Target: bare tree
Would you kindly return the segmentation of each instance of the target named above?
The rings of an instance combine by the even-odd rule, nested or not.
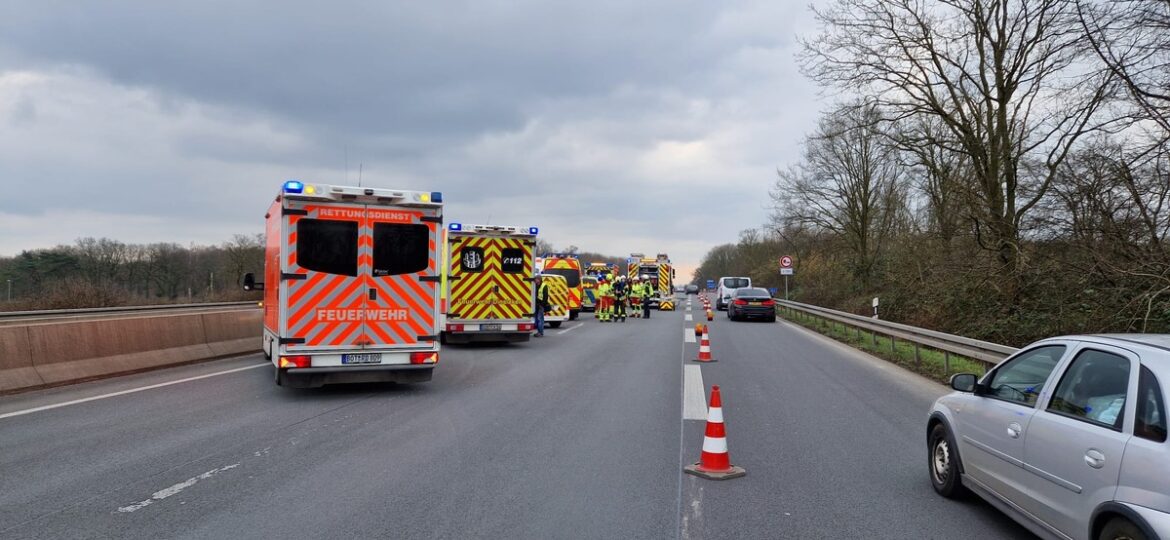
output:
[[[841,107],[825,115],[812,136],[806,141],[802,163],[781,172],[771,194],[777,210],[774,220],[781,224],[803,224],[832,232],[844,241],[852,256],[850,262],[851,270],[864,287],[874,272],[883,244],[896,224],[903,195],[901,184],[903,169],[894,149],[887,144],[888,137],[880,132],[878,111],[870,105],[855,104]]]
[[[1082,136],[1093,130],[1111,78],[1107,71],[1092,72],[1084,61],[1088,56],[1073,0],[837,0],[832,8],[814,10],[825,31],[803,45],[804,72],[822,85],[866,94],[895,120],[919,116],[937,117],[946,129],[933,143],[962,152],[970,162],[969,198],[977,204],[970,212],[981,245],[997,253],[1007,305],[1014,308],[1019,301],[1020,229],[1024,217],[1043,197],[1060,165]]]
[[[1170,0],[1114,0],[1090,2],[1086,0],[1079,0],[1077,4],[1079,20],[1096,55],[1121,82],[1135,108],[1133,115],[1136,120],[1146,120],[1152,123],[1153,147],[1165,142],[1170,136]]]

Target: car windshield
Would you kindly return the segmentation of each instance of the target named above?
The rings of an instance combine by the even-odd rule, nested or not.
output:
[[[569,288],[574,288],[580,285],[581,281],[581,276],[579,270],[575,269],[561,268],[559,269],[545,269],[543,272],[547,274],[559,275],[565,278]]]
[[[735,295],[738,297],[771,297],[768,291],[761,288],[741,288],[736,291]]]
[[[746,278],[723,278],[723,285],[725,288],[736,289],[750,286],[749,280]]]

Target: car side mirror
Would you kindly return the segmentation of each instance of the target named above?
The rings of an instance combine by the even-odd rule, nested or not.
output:
[[[256,282],[254,274],[249,272],[243,275],[243,282],[242,287],[244,291],[263,290],[264,288],[264,282]]]
[[[977,385],[977,376],[969,373],[962,373],[951,376],[950,385],[953,390],[964,392],[975,392]]]

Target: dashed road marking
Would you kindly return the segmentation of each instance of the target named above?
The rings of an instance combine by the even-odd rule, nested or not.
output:
[[[557,334],[559,335],[564,334],[575,329],[580,327],[583,324],[579,323],[575,325],[558,331]]]
[[[116,509],[120,513],[127,513],[134,512],[162,500],[177,494],[185,489],[190,487],[202,480],[205,480],[222,472],[233,469],[240,466],[240,462],[211,470],[153,493],[150,498]]]
[[[693,315],[689,313],[685,315],[685,321],[693,321]]]
[[[695,365],[684,365],[684,390],[683,419],[688,420],[705,420],[707,413],[707,406],[705,398],[705,388],[702,377],[701,366]]]
[[[684,328],[684,343],[695,343],[696,341],[695,335],[691,329]]]

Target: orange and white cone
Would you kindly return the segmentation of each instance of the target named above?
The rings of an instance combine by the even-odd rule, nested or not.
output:
[[[715,362],[711,354],[708,330],[704,325],[702,336],[700,342],[698,357],[695,361],[698,362]]]
[[[712,389],[705,434],[700,461],[684,467],[684,472],[708,479],[715,480],[723,480],[741,477],[746,475],[746,470],[741,467],[731,465],[729,455],[723,418],[720,390],[718,385],[714,385]]]

